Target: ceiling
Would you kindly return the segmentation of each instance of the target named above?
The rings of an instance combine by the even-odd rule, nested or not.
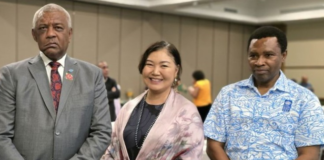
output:
[[[147,10],[151,11],[198,17],[221,20],[244,23],[253,24],[281,23],[302,22],[312,20],[324,19],[324,0],[75,0],[80,1],[124,7]]]

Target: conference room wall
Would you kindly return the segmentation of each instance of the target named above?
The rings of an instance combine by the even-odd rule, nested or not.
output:
[[[140,56],[149,45],[156,41],[163,40],[171,41],[177,47],[181,53],[183,66],[183,73],[180,80],[187,86],[192,84],[192,79],[191,75],[194,70],[201,69],[212,83],[212,93],[214,99],[222,86],[226,85],[248,77],[250,73],[248,69],[246,47],[247,39],[254,27],[251,25],[240,24],[204,19],[138,10],[80,2],[57,0],[35,0],[31,1],[27,0],[0,0],[0,67],[13,62],[37,55],[39,53],[37,44],[33,39],[31,33],[33,15],[38,8],[48,3],[56,3],[66,8],[72,16],[73,36],[67,52],[70,56],[87,61],[94,64],[101,60],[109,62],[110,76],[116,79],[122,88],[122,98],[124,99],[126,90],[132,90],[136,96],[144,90],[144,86],[137,68],[139,62]],[[191,97],[185,93],[186,98]]]
[[[323,58],[324,44],[324,31],[323,33],[324,25],[324,21],[312,21],[314,22],[293,23],[287,25],[288,50],[288,54],[285,65],[285,72],[288,78],[295,78],[299,83],[302,76],[307,76],[310,82],[313,86],[315,90],[315,94],[322,99],[324,98],[323,81],[324,83],[324,62]]]

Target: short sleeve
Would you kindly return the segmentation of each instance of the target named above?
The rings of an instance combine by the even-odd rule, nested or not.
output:
[[[201,88],[201,84],[197,81],[193,86],[196,87]]]
[[[310,146],[317,145],[323,145],[324,143],[324,113],[322,108],[318,99],[314,96],[307,101],[305,105],[303,105],[301,111],[298,126],[295,133],[295,143],[296,147]]]
[[[226,127],[225,120],[227,116],[228,104],[228,98],[227,96],[222,89],[214,101],[210,110],[204,123],[204,135],[209,138],[215,140],[215,141],[224,142],[226,141]]]

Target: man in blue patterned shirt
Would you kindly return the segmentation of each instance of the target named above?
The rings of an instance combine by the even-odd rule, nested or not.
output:
[[[207,154],[213,160],[226,160],[230,159],[235,160],[261,160],[265,159],[274,160],[291,160],[295,159],[302,160],[317,160],[319,155],[320,145],[324,145],[324,115],[318,98],[309,90],[288,79],[280,69],[287,56],[287,40],[285,34],[275,27],[266,26],[258,29],[253,32],[249,40],[248,47],[248,60],[252,73],[249,79],[248,79],[223,87],[215,100],[204,124],[204,131],[207,138]]]

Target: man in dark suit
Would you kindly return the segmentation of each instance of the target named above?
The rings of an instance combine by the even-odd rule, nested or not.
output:
[[[103,61],[102,61],[98,63],[98,67],[102,69],[102,71],[104,78],[106,82],[105,83],[108,97],[109,103],[109,107],[110,111],[111,121],[115,121],[116,117],[116,109],[114,103],[114,99],[119,98],[120,96],[120,92],[117,86],[117,84],[115,80],[110,77],[109,76],[109,68],[107,62]]]
[[[38,56],[5,66],[0,71],[0,160],[64,160],[71,159],[75,160],[79,159],[96,160],[100,159],[110,142],[111,130],[111,124],[109,115],[107,95],[104,85],[104,80],[100,70],[95,66],[83,61],[77,60],[66,55],[66,53],[72,34],[72,28],[70,14],[63,8],[55,4],[48,4],[39,9],[34,15],[32,33],[34,39],[38,44],[40,51]]]

